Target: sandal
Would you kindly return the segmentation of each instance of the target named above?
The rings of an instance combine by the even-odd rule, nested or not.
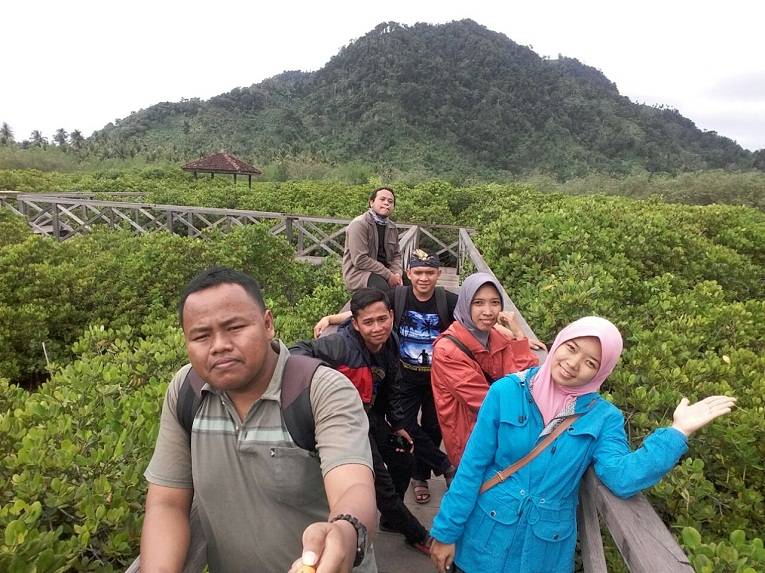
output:
[[[415,502],[418,504],[424,504],[429,502],[431,497],[429,490],[428,482],[425,480],[417,480],[413,479],[412,483],[414,491]]]

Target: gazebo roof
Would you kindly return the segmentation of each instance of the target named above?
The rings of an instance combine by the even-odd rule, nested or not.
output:
[[[188,163],[181,168],[186,171],[217,173],[234,174],[259,175],[263,172],[256,167],[243,161],[232,155],[224,152],[220,152]]]

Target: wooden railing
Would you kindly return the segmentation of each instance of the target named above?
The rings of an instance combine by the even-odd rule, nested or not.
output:
[[[269,224],[271,234],[284,236],[295,248],[297,257],[342,256],[345,230],[351,220],[331,217],[316,217],[275,212],[168,205],[123,201],[110,201],[93,198],[94,194],[82,192],[55,194],[22,193],[3,191],[0,195],[0,205],[24,217],[35,233],[50,235],[59,240],[79,234],[89,233],[99,226],[114,228],[125,227],[139,233],[163,230],[192,237],[203,237],[214,230],[225,232],[237,227],[250,224]],[[408,253],[421,242],[447,262],[457,261],[457,235],[459,227],[447,225],[431,225],[427,227],[398,223],[398,227],[408,239],[401,251]],[[125,193],[121,195],[128,197],[140,194]]]

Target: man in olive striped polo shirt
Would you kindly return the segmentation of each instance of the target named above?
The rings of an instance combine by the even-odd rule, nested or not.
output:
[[[181,571],[189,543],[189,508],[195,496],[206,541],[209,569],[213,572],[287,571],[302,553],[305,563],[318,561],[333,571],[376,571],[373,555],[366,551],[366,536],[374,532],[376,509],[367,419],[355,387],[340,373],[320,365],[311,382],[310,400],[315,422],[316,451],[310,452],[297,447],[286,428],[279,404],[283,371],[290,351],[275,337],[272,313],[266,309],[258,285],[251,277],[230,269],[220,268],[203,272],[189,283],[180,304],[181,322],[191,365],[180,370],[170,384],[165,399],[155,451],[145,475],[149,483],[141,545],[141,567],[143,571]],[[176,407],[180,388],[190,367],[206,382],[189,437],[178,418]]]

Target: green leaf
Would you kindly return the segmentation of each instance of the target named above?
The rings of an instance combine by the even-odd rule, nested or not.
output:
[[[684,527],[681,533],[684,545],[691,549],[697,548],[701,543],[701,535],[695,528],[691,527]]]
[[[738,529],[731,532],[729,538],[731,542],[735,547],[739,547],[745,544],[746,540],[746,533],[742,530]]]

